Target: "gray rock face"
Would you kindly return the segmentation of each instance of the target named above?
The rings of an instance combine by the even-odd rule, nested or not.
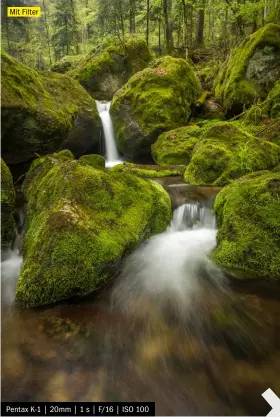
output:
[[[270,90],[272,89],[276,81],[280,79],[280,49],[270,45],[263,46],[258,47],[250,59],[247,69],[246,74],[246,78],[253,83],[260,96],[263,98],[265,98]]]

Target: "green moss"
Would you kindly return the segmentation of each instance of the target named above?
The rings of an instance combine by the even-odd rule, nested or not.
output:
[[[190,163],[187,168],[184,177],[186,182],[198,185],[210,184],[219,185],[224,185],[241,176],[246,174],[246,173],[275,167],[280,162],[280,147],[274,144],[256,138],[244,128],[243,123],[225,122],[221,122],[210,126],[210,127],[204,131],[194,149]]]
[[[10,244],[13,239],[15,235],[15,223],[13,214],[15,209],[15,192],[13,184],[13,179],[8,167],[1,158],[1,244]]]
[[[183,175],[185,169],[184,166],[176,166],[164,165],[160,166],[156,165],[142,165],[130,163],[122,163],[124,164],[119,164],[110,169],[111,172],[126,172],[137,175],[137,176],[147,178],[158,178],[174,176],[179,176]]]
[[[229,61],[223,65],[215,81],[215,96],[220,99],[228,114],[237,114],[242,112],[246,108],[255,103],[258,98],[264,99],[280,75],[279,67],[280,61],[280,26],[272,24],[268,24],[244,40],[242,44],[236,48]]]
[[[105,160],[103,156],[96,154],[93,154],[89,155],[85,155],[80,158],[79,159],[79,163],[83,165],[87,165],[96,168],[105,168]]]
[[[265,278],[271,280],[280,279],[280,273],[280,176],[279,172],[262,171],[244,176],[221,190],[217,196],[215,204],[215,211],[218,225],[217,246],[213,253],[213,258],[218,264],[235,272],[238,278]]]
[[[83,60],[78,63],[74,69],[68,73],[75,78],[97,99],[111,99],[116,91],[123,86],[134,73],[141,70],[147,66],[152,57],[151,53],[145,41],[136,37],[129,37],[123,44],[117,38],[113,38],[108,42],[99,46]]]
[[[78,155],[85,152],[90,147],[98,146],[98,140],[101,123],[95,102],[79,84],[78,82],[62,74],[47,72],[39,73],[14,60],[2,51],[1,55],[2,63],[2,99],[1,105],[2,115],[2,152],[7,162],[14,164],[34,159],[38,154],[42,155],[53,152],[64,147],[69,149]]]
[[[87,57],[84,55],[68,55],[66,56],[65,56],[59,61],[54,64],[51,69],[52,71],[61,73],[65,73],[71,69],[76,66]]]
[[[152,151],[152,155],[155,162],[159,164],[168,164],[187,165],[190,161],[193,149],[198,140],[197,137],[192,136],[192,131],[195,135],[199,129],[195,127],[191,126],[186,126],[166,132],[159,136],[155,143],[151,147]]]
[[[48,156],[33,164],[26,178],[23,188],[27,203],[27,216],[28,228],[24,243],[25,258],[16,290],[16,301],[25,306],[37,306],[51,303],[76,295],[84,295],[94,290],[104,283],[115,272],[117,263],[126,252],[134,247],[143,237],[164,231],[171,219],[171,205],[169,196],[159,184],[139,178],[135,175],[100,170],[76,161],[63,160]]]
[[[146,153],[150,153],[150,146],[162,132],[186,125],[191,113],[191,107],[195,102],[199,94],[200,90],[199,82],[191,66],[184,59],[178,59],[167,56],[154,61],[148,68],[135,74],[124,87],[117,92],[113,99],[111,107],[111,114],[115,125],[117,140],[117,144],[120,151],[131,156]]]
[[[66,149],[64,150],[63,150],[53,154],[54,157],[60,159],[71,159],[71,160],[75,159],[73,153],[70,151]]]
[[[268,118],[275,119],[280,119],[280,82],[277,82],[270,92],[265,100],[254,105],[245,113],[244,118],[247,121],[256,124],[260,124],[264,120]]]

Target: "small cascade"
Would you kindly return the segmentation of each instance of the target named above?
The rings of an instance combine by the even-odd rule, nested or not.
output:
[[[23,260],[20,250],[22,235],[23,228],[24,224],[24,214],[22,209],[19,209],[16,214],[17,214],[18,222],[17,226],[16,235],[11,247],[5,250],[1,251],[1,293],[2,303],[5,305],[10,305],[13,303],[14,299],[16,283],[19,276],[21,267]]]
[[[98,110],[102,123],[103,130],[104,134],[105,144],[105,153],[106,167],[111,167],[118,164],[122,163],[116,145],[115,138],[114,129],[112,121],[110,114],[110,108],[111,102],[104,102],[96,101]]]
[[[185,203],[179,207],[174,211],[171,226],[172,231],[183,231],[183,230],[195,228],[195,229],[203,227],[210,229],[215,229],[216,225],[215,218],[213,214],[213,210],[210,208],[201,204],[201,202]]]
[[[216,243],[215,217],[212,208],[213,198],[206,201],[195,201],[180,206],[174,212],[170,227],[164,232],[151,238],[138,247],[124,262],[123,268],[118,282],[113,292],[113,304],[124,310],[126,314],[145,314],[145,305],[154,305],[158,311],[164,311],[167,305],[173,310],[174,314],[182,320],[191,316],[194,311],[199,319],[199,310],[203,307],[197,305],[197,312],[193,303],[200,303],[201,295],[208,287],[223,291],[227,288],[226,281],[223,274],[211,261],[208,256]]]

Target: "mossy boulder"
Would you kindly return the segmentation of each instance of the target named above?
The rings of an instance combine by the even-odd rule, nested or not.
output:
[[[151,146],[160,134],[164,132],[187,124],[191,114],[191,110],[200,92],[200,84],[192,67],[188,64],[186,60],[174,58],[167,56],[156,60],[147,68],[133,76],[125,86],[116,93],[113,99],[111,107],[111,114],[115,125],[118,149],[123,153],[133,158],[142,155],[151,154]]]
[[[79,159],[79,163],[81,164],[90,166],[96,168],[104,169],[105,167],[105,160],[103,156],[96,154],[92,154],[90,155],[85,155],[80,158]]]
[[[2,101],[1,105],[2,115],[2,155],[7,164],[17,164],[32,160],[38,156],[53,152],[65,148],[71,150],[77,157],[90,152],[98,152],[101,127],[101,123],[95,102],[85,90],[80,86],[78,82],[62,74],[47,72],[39,73],[29,68],[2,52],[1,58],[2,78]]]
[[[250,174],[243,177],[222,189],[216,197],[215,206],[218,227],[217,246],[213,253],[213,259],[220,265],[233,271],[237,278],[265,278],[269,280],[280,280],[280,172],[263,171],[256,173]]]
[[[127,173],[119,173],[96,169],[89,165],[85,165],[76,160],[63,160],[50,155],[34,161],[24,182],[23,189],[27,202],[27,232],[24,239],[24,261],[16,290],[16,301],[22,305],[31,307],[49,304],[66,298],[88,294],[102,285],[116,272],[116,266],[124,254],[133,248],[144,238],[165,230],[171,219],[171,203],[168,195],[161,185]]]
[[[15,222],[14,218],[15,202],[15,192],[14,188],[12,175],[4,161],[1,158],[1,244],[3,245],[10,244],[13,239],[15,235]]]
[[[64,56],[61,60],[57,62],[51,67],[51,71],[65,74],[67,72],[71,69],[76,66],[82,61],[85,59],[85,55],[66,55],[68,56]]]
[[[216,97],[220,99],[228,115],[233,115],[241,113],[244,109],[249,107],[259,99],[264,100],[275,83],[280,77],[280,26],[271,23],[266,25],[244,40],[240,46],[235,49],[228,62],[223,65],[215,81],[214,88]]]
[[[212,125],[204,131],[194,148],[191,160],[185,172],[184,178],[187,183],[198,185],[225,185],[234,180],[250,172],[273,168],[280,162],[280,147],[275,144],[254,137],[241,123],[235,122],[221,122]]]
[[[69,71],[69,75],[77,79],[94,98],[100,100],[111,100],[116,91],[122,87],[129,79],[133,74],[145,68],[152,59],[152,55],[145,41],[132,36],[123,43],[116,39],[112,39],[104,45],[101,45],[92,52],[76,65],[73,70]]]
[[[202,130],[197,126],[187,126],[179,128],[166,132],[159,136],[155,143],[151,147],[152,152],[152,156],[155,162],[161,165],[164,164],[168,164],[187,165],[190,161],[193,149],[196,144],[198,140],[198,133]]]
[[[148,178],[158,178],[174,176],[181,176],[184,174],[185,168],[184,166],[180,166],[164,165],[161,166],[157,165],[143,165],[131,163],[126,162],[126,163],[119,164],[110,169],[110,171],[119,172],[127,172],[141,177]]]

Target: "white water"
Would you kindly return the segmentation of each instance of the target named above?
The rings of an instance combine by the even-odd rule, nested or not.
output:
[[[110,168],[115,165],[119,164],[123,162],[120,158],[116,145],[113,125],[112,120],[110,114],[110,102],[104,102],[96,101],[98,110],[102,123],[104,135],[106,152],[105,157],[106,163],[106,167]]]
[[[144,314],[148,304],[147,314],[150,314],[151,303],[155,306],[158,311],[164,311],[166,305],[170,309],[181,319],[186,317],[190,311],[195,311],[195,304],[200,302],[200,294],[207,287],[207,291],[214,287],[223,291],[227,291],[226,281],[220,269],[213,264],[208,255],[215,246],[216,240],[215,218],[212,210],[206,207],[200,207],[198,203],[182,205],[174,211],[171,225],[164,233],[154,236],[139,247],[125,260],[121,275],[113,293],[113,305],[117,305],[128,314],[139,314],[139,310]]]
[[[16,283],[18,278],[23,260],[22,256],[20,254],[19,249],[17,246],[14,250],[10,249],[2,252],[1,257],[1,293],[2,303],[8,304],[8,305],[12,304],[14,300]]]

